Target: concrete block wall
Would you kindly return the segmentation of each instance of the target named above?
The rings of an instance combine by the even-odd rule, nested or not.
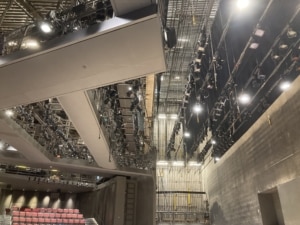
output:
[[[209,156],[206,160],[202,172],[204,187],[208,194],[212,225],[263,225],[258,198],[258,194],[270,190],[295,179],[300,176],[300,76],[294,82],[291,89],[281,95],[275,102],[246,133],[239,141],[235,143],[229,151],[216,164]],[[291,225],[287,221],[284,225]],[[290,193],[291,196],[298,193]]]

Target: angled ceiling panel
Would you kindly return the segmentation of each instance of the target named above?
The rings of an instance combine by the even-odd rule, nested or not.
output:
[[[57,98],[79,134],[84,141],[90,152],[93,155],[94,159],[99,166],[103,168],[113,169],[117,168],[114,162],[109,153],[110,152],[109,147],[104,137],[97,119],[95,113],[86,93],[83,91],[79,91]]]
[[[161,31],[161,27],[158,15],[154,14],[138,20],[133,21],[116,18],[103,22],[99,27],[93,27],[94,30],[84,30],[65,36],[58,46],[21,58],[18,54],[13,54],[7,57],[0,57],[0,65],[1,83],[5,84],[0,90],[0,107],[1,109],[39,101],[52,97],[61,96],[73,92],[90,89],[113,83],[144,76],[151,73],[156,73],[164,71],[166,66],[165,62]],[[69,40],[71,36],[73,39]]]

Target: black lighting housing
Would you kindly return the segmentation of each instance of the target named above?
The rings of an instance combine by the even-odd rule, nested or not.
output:
[[[168,48],[172,48],[176,46],[177,42],[177,40],[176,31],[174,27],[167,27],[165,28],[164,29],[164,39],[166,44]]]

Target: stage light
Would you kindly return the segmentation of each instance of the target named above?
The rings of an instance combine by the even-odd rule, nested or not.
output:
[[[250,44],[249,48],[252,49],[257,49],[259,47],[259,43],[254,42]]]
[[[186,138],[190,137],[190,133],[189,132],[185,132],[184,135],[184,137],[188,137]]]
[[[216,162],[220,160],[220,158],[218,157],[216,157],[214,158]]]
[[[286,43],[282,42],[281,44],[280,42],[279,48],[280,50],[284,50],[288,48],[288,45]]]
[[[131,85],[130,87],[129,85],[128,90],[131,91],[132,89]]]
[[[261,29],[256,29],[254,33],[254,35],[258,37],[262,37],[264,35],[265,31]]]
[[[170,118],[175,120],[178,119],[178,115],[176,114],[172,114],[171,113]]]
[[[213,145],[217,144],[216,143],[216,142],[213,138],[211,141],[212,146]]]
[[[249,4],[249,0],[237,0],[237,2],[236,3],[238,8],[241,9],[245,9]]]
[[[295,31],[291,28],[289,28],[287,34],[288,38],[293,38],[297,37],[297,32]]]
[[[280,88],[283,92],[284,91],[290,88],[291,83],[288,81],[284,81],[280,84]]]
[[[183,38],[178,38],[178,41],[181,42],[189,42],[189,39]]]
[[[158,119],[166,119],[167,118],[166,114],[158,114]]]
[[[193,111],[198,114],[198,113],[202,112],[203,109],[200,104],[195,104],[193,108]]]
[[[167,166],[168,164],[168,162],[166,161],[157,161],[156,165],[159,166]]]
[[[174,166],[184,166],[184,162],[182,161],[173,161],[172,164]]]
[[[248,104],[249,103],[251,99],[250,95],[249,95],[245,93],[244,93],[240,95],[238,99],[240,103],[244,104]]]
[[[42,32],[47,33],[53,32],[52,31],[53,29],[51,24],[48,22],[41,22],[40,24],[40,28]]]
[[[19,151],[17,149],[10,145],[11,146],[8,146],[6,150],[11,151]]]
[[[8,109],[9,110],[5,110],[5,114],[7,117],[11,117],[15,114],[14,113],[12,110]]]
[[[24,41],[21,46],[22,48],[26,48],[35,49],[39,47],[39,45],[38,41],[37,41],[33,39],[28,39]]]
[[[188,161],[188,166],[201,166],[202,164],[194,161],[190,161],[189,163]]]

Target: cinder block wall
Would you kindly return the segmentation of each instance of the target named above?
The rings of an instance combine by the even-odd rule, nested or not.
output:
[[[258,193],[271,189],[294,179],[300,176],[300,78],[299,76],[293,84],[291,89],[281,95],[276,101],[232,148],[216,163],[209,157],[206,161],[202,172],[205,189],[208,193],[209,201],[210,205],[211,219],[213,225],[262,225],[261,214],[258,199]]]

